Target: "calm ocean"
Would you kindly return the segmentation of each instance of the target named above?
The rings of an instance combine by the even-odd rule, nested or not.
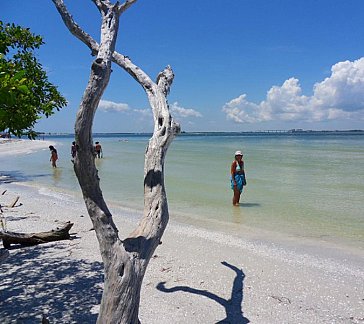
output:
[[[352,247],[364,248],[364,135],[356,133],[292,133],[192,134],[182,134],[172,143],[167,155],[165,170],[166,187],[171,218],[181,222],[214,229],[231,231],[238,233],[257,231],[267,231],[287,237],[300,237]],[[93,137],[103,146],[104,158],[96,161],[101,181],[101,185],[106,201],[140,211],[143,207],[143,174],[144,152],[150,136],[127,134],[105,134]],[[1,162],[1,172],[13,172],[16,177],[32,181],[34,185],[71,193],[80,192],[70,159],[71,136],[45,137],[55,142],[60,158],[57,170],[52,170],[49,161],[49,149],[14,158],[6,157]],[[235,150],[243,150],[248,184],[243,193],[240,207],[233,207],[231,203],[232,195],[229,179],[229,171]]]

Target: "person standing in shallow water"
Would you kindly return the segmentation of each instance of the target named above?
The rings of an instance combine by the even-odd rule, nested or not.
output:
[[[96,157],[100,158],[104,157],[102,155],[102,148],[100,143],[99,142],[95,142],[95,148],[94,146]]]
[[[234,206],[239,206],[240,198],[243,188],[246,184],[245,172],[244,167],[243,155],[241,151],[236,151],[235,154],[235,158],[231,166],[231,187],[233,191],[233,198],[232,202]]]
[[[72,144],[71,148],[71,152],[72,160],[74,160],[75,156],[76,158],[77,150],[77,146],[75,141],[73,141]]]
[[[55,146],[50,145],[49,147],[51,154],[50,160],[53,168],[56,168],[57,167],[56,162],[58,160],[58,156],[57,151],[54,147]]]

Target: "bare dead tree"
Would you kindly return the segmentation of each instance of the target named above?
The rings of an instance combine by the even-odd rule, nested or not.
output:
[[[121,4],[117,1],[114,5],[108,0],[92,0],[100,12],[102,18],[100,43],[97,42],[76,23],[64,4],[63,0],[52,0],[70,32],[88,46],[96,57],[92,64],[90,77],[77,114],[75,126],[75,139],[79,148],[74,163],[74,167],[83,195],[86,206],[97,236],[104,265],[105,276],[104,289],[97,323],[139,323],[138,313],[139,309],[141,285],[148,263],[160,241],[169,219],[168,205],[164,182],[164,162],[167,150],[175,135],[181,131],[179,125],[172,120],[166,98],[169,92],[174,76],[172,69],[168,66],[159,73],[155,82],[141,69],[132,63],[128,57],[116,52],[115,48],[120,16],[137,0],[128,0]],[[94,115],[100,100],[109,82],[112,62],[118,65],[132,76],[144,89],[148,97],[153,114],[154,122],[154,132],[150,139],[145,153],[144,176],[144,209],[143,218],[132,233],[125,239],[119,238],[118,231],[104,199],[99,184],[99,179],[94,160],[92,140],[92,127]]]

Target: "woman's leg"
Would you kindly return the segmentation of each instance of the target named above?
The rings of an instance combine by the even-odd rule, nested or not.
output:
[[[233,204],[234,205],[236,206],[239,205],[240,195],[241,194],[239,190],[235,187],[234,188]]]
[[[237,200],[236,198],[236,204],[239,205],[240,203],[240,199],[241,191],[239,190],[237,190],[238,193],[236,195]]]

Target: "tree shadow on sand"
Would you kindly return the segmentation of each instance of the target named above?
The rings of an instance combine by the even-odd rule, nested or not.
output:
[[[72,252],[69,243],[59,243],[48,244],[12,250],[7,260],[0,265],[0,317],[2,323],[41,323],[43,314],[49,319],[50,323],[95,323],[97,318],[97,311],[93,308],[100,303],[102,294],[103,272],[103,264],[99,262],[92,262],[71,259],[67,257]]]
[[[26,181],[27,179],[27,177],[20,171],[1,171],[0,169],[0,184],[13,183],[11,182]]]
[[[172,293],[178,291],[183,291],[189,293],[200,295],[204,296],[211,299],[215,301],[225,308],[226,318],[217,322],[218,323],[224,323],[245,324],[250,322],[243,314],[241,306],[243,299],[243,283],[245,276],[244,272],[233,265],[223,261],[222,264],[227,267],[233,270],[236,274],[233,285],[230,299],[224,299],[208,291],[204,290],[197,289],[185,286],[177,286],[170,288],[165,288],[165,282],[161,282],[157,285],[157,289],[163,292]]]
[[[27,175],[20,171],[15,170],[13,171],[1,171],[0,169],[0,184],[4,184],[16,182],[23,182],[38,178],[46,177],[51,175],[51,173],[40,173],[31,175]]]

